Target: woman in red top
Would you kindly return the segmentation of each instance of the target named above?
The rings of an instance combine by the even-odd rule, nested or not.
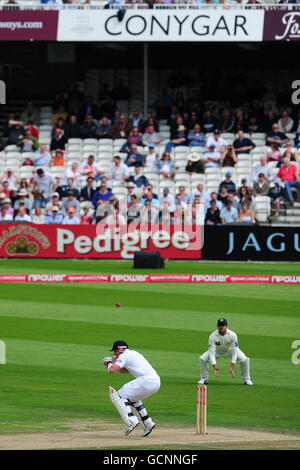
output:
[[[91,215],[89,213],[89,207],[87,206],[86,205],[83,209],[83,215],[81,215],[80,222],[80,223],[84,225],[88,225],[92,223],[93,219]]]

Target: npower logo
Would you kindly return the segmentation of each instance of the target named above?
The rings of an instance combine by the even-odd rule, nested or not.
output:
[[[4,81],[0,80],[0,104],[6,104],[6,85]]]
[[[28,276],[28,282],[66,282],[67,280],[67,275],[63,274],[31,274],[29,275]]]
[[[229,277],[229,275],[192,275],[192,282],[208,282],[217,283],[215,282],[225,283]]]
[[[147,282],[148,278],[148,275],[111,275],[111,282]]]

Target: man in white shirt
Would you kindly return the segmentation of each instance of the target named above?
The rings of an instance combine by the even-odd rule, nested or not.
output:
[[[260,164],[258,164],[253,167],[253,171],[252,178],[254,182],[258,181],[258,177],[260,173],[264,174],[267,181],[269,181],[269,182],[273,180],[273,171],[272,167],[268,165],[266,156],[262,156],[260,160]]]
[[[201,384],[207,384],[209,376],[209,363],[211,363],[214,369],[215,377],[218,377],[218,373],[219,369],[216,362],[216,358],[231,358],[231,363],[229,372],[234,379],[234,367],[237,361],[240,366],[241,377],[245,385],[253,385],[253,384],[250,378],[250,359],[238,348],[238,341],[236,333],[228,329],[228,324],[226,318],[220,318],[217,322],[217,329],[209,336],[209,349],[199,357],[200,361],[200,365],[201,377],[198,383]]]
[[[129,177],[129,170],[128,166],[121,162],[121,160],[120,156],[115,156],[113,159],[114,162],[111,168],[110,175],[110,180],[117,181],[123,184],[124,184],[125,180],[125,179]]]
[[[152,366],[141,354],[136,351],[129,349],[128,344],[124,341],[120,340],[113,343],[112,350],[116,357],[107,357],[103,359],[103,363],[111,374],[118,372],[127,374],[130,373],[135,377],[135,379],[123,385],[117,393],[124,407],[124,404],[128,415],[126,421],[131,423],[124,432],[127,436],[139,423],[139,419],[132,412],[131,407],[135,408],[143,424],[144,428],[143,438],[148,436],[156,425],[148,414],[141,400],[150,396],[158,391],[160,387],[160,377]],[[120,409],[116,404],[118,411]]]
[[[76,216],[75,212],[75,208],[71,206],[72,207],[69,207],[67,211],[67,215],[64,218],[62,223],[65,225],[78,225],[80,224],[80,220],[78,216]]]
[[[194,202],[195,195],[196,196],[200,196],[200,203],[210,204],[210,195],[205,191],[204,190],[204,185],[201,183],[199,183],[196,191],[192,197]]]
[[[31,216],[26,213],[26,209],[24,203],[20,203],[20,204],[17,215],[15,216],[14,221],[19,222],[31,222]]]
[[[226,203],[225,207],[222,208],[220,214],[221,221],[223,225],[228,224],[236,223],[238,220],[238,212],[236,208],[231,204],[233,204],[231,200],[227,200]]]
[[[51,174],[47,173],[41,168],[39,168],[33,178],[34,182],[37,183],[38,187],[39,190],[42,195],[41,197],[37,197],[35,198],[34,207],[41,206],[43,203],[46,204],[52,192],[54,192],[56,188],[56,182],[54,178]]]
[[[218,129],[215,129],[214,134],[213,136],[209,136],[207,139],[206,144],[206,150],[212,145],[210,144],[214,144],[217,151],[221,153],[223,152],[228,143],[225,139],[221,137],[220,132]]]
[[[215,144],[214,143],[210,143],[208,148],[207,150],[206,148],[201,157],[204,163],[205,168],[218,167],[220,166],[220,162],[221,156],[220,152],[216,148]]]

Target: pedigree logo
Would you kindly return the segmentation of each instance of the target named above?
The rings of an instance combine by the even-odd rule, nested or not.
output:
[[[39,248],[36,242],[30,242],[26,236],[18,236],[15,242],[8,242],[5,247],[7,254],[11,256],[14,255],[20,254],[35,255],[39,252]]]

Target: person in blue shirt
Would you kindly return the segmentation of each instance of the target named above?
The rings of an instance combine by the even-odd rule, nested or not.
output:
[[[45,220],[45,224],[62,224],[63,222],[64,217],[63,217],[62,213],[58,212],[60,211],[60,208],[57,206],[53,206],[52,209],[52,211],[48,213]]]
[[[50,166],[52,159],[51,154],[47,151],[45,143],[40,145],[40,150],[36,152],[35,153],[31,159],[35,167],[36,166],[41,167]]]
[[[201,127],[199,124],[195,124],[193,128],[193,130],[188,133],[188,143],[189,147],[198,146],[203,146],[204,144],[204,134],[205,133],[201,132]]]
[[[285,199],[286,195],[285,189],[281,186],[281,182],[280,178],[275,178],[274,181],[274,187],[270,188],[269,195],[271,199],[271,203],[275,203],[275,211],[274,218],[277,218],[279,215],[280,205],[280,201]]]
[[[138,153],[138,150],[136,145],[132,143],[130,151],[127,156],[125,160],[125,164],[129,167],[131,167],[142,166],[142,162],[143,158],[141,154]]]

